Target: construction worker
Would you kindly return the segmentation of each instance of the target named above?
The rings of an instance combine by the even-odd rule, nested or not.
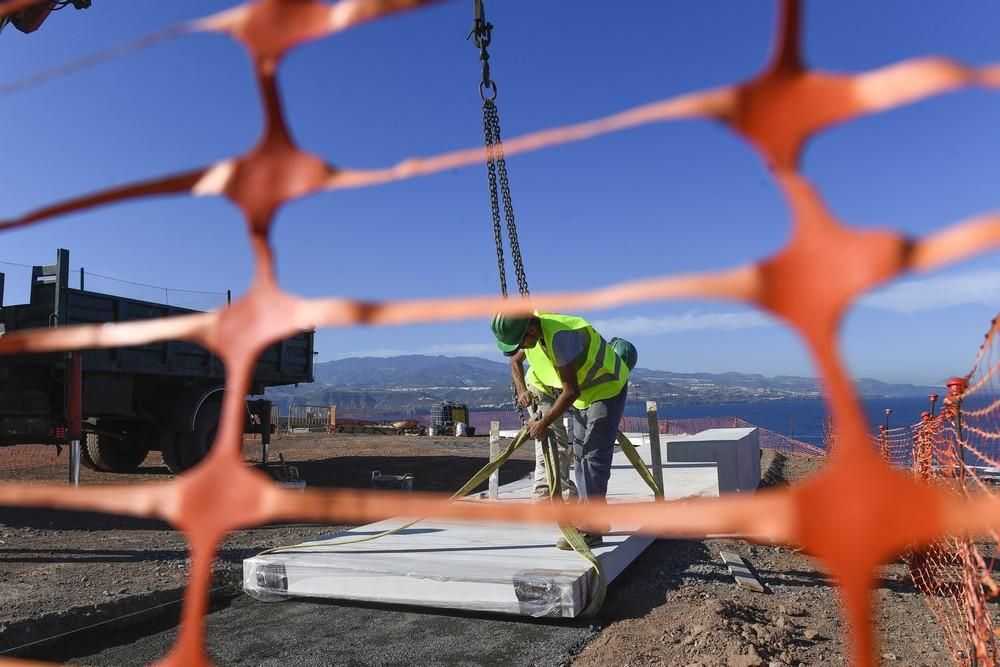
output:
[[[530,364],[526,375],[523,368],[526,355],[524,350],[517,350],[510,359],[511,372],[518,406],[529,410],[530,417],[534,420],[542,419],[550,412],[561,389],[546,386],[536,375]],[[568,501],[575,501],[578,496],[576,484],[569,474],[572,451],[563,418],[557,418],[550,424],[549,431],[554,446],[563,498]],[[548,500],[551,495],[544,457],[544,448],[541,440],[535,440],[535,458],[534,483],[532,497],[536,501]]]
[[[536,313],[529,317],[494,316],[491,326],[499,348],[506,356],[515,357],[520,351],[531,366],[531,381],[547,388],[555,399],[547,410],[527,423],[529,435],[537,441],[545,437],[546,431],[572,407],[576,408],[571,419],[577,492],[585,500],[603,500],[606,496],[614,446],[627,395],[629,369],[611,346],[582,318],[551,313]],[[604,531],[581,531],[588,546],[601,545]],[[511,367],[517,390],[520,362],[512,362]],[[572,548],[563,537],[555,545],[563,550]]]

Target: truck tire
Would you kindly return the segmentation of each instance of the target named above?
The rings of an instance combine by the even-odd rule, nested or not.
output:
[[[180,462],[184,470],[194,467],[206,456],[216,437],[221,409],[221,404],[213,402],[204,404],[199,410],[195,420],[195,428],[191,431],[180,433],[179,442],[179,450]]]
[[[97,436],[93,433],[85,433],[84,440],[81,446],[81,465],[91,470],[98,471],[102,470],[97,465],[91,452],[92,447],[96,452],[97,440]]]
[[[88,439],[87,446],[88,454],[98,470],[112,472],[123,473],[134,472],[143,462],[147,457],[149,449],[139,438],[134,441],[128,441],[98,433],[94,438],[92,448],[90,439]]]

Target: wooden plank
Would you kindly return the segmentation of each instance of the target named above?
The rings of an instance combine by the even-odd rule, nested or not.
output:
[[[653,476],[659,490],[658,496],[661,500],[664,495],[664,484],[659,434],[659,430],[657,414],[657,403],[654,401],[647,401],[646,405],[649,431],[650,453]]]
[[[499,421],[490,421],[489,452],[491,462],[498,456],[500,449],[500,425]],[[499,470],[492,473],[489,477],[489,498],[496,501],[499,497]]]
[[[763,593],[767,591],[758,579],[750,567],[739,554],[732,552],[724,551],[720,551],[720,555],[739,587],[756,592]]]

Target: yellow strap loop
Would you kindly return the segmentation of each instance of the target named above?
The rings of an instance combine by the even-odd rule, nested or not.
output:
[[[653,492],[655,497],[663,497],[663,490],[659,488],[653,475],[643,460],[634,446],[623,433],[619,432],[617,436],[617,441],[622,451],[632,464],[641,477],[647,484]]]

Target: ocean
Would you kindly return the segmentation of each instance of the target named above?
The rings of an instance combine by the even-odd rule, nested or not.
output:
[[[673,405],[658,403],[658,418],[674,419],[715,416],[734,416],[756,425],[814,445],[822,445],[823,424],[827,414],[825,401],[818,400],[780,400],[744,403],[730,403],[695,405]],[[862,403],[873,433],[877,432],[879,424],[885,423],[885,408],[893,410],[889,420],[889,427],[909,425],[918,422],[922,412],[929,410],[929,400],[925,397],[864,399]],[[645,403],[629,402],[626,411],[626,416],[645,416]],[[942,408],[940,398],[936,409]]]
[[[662,401],[658,403],[658,419],[678,419],[704,417],[738,417],[749,423],[813,445],[822,446],[823,426],[827,416],[826,405],[822,400],[781,400],[733,403],[674,405]],[[871,434],[877,434],[879,425],[885,423],[885,408],[893,410],[889,418],[889,427],[909,426],[918,422],[922,412],[929,410],[929,399],[917,396],[904,398],[864,399],[862,405],[868,417]],[[503,429],[519,428],[520,423],[517,413],[510,409],[498,411],[472,408],[469,421],[479,434],[487,433],[490,421],[499,420]],[[422,413],[371,412],[362,410],[343,409],[338,411],[338,418],[355,418],[382,421],[409,419],[420,419],[429,424],[430,415]],[[632,399],[628,402],[625,412],[626,417],[646,417],[645,401]],[[936,409],[941,410],[942,403],[939,399]]]

